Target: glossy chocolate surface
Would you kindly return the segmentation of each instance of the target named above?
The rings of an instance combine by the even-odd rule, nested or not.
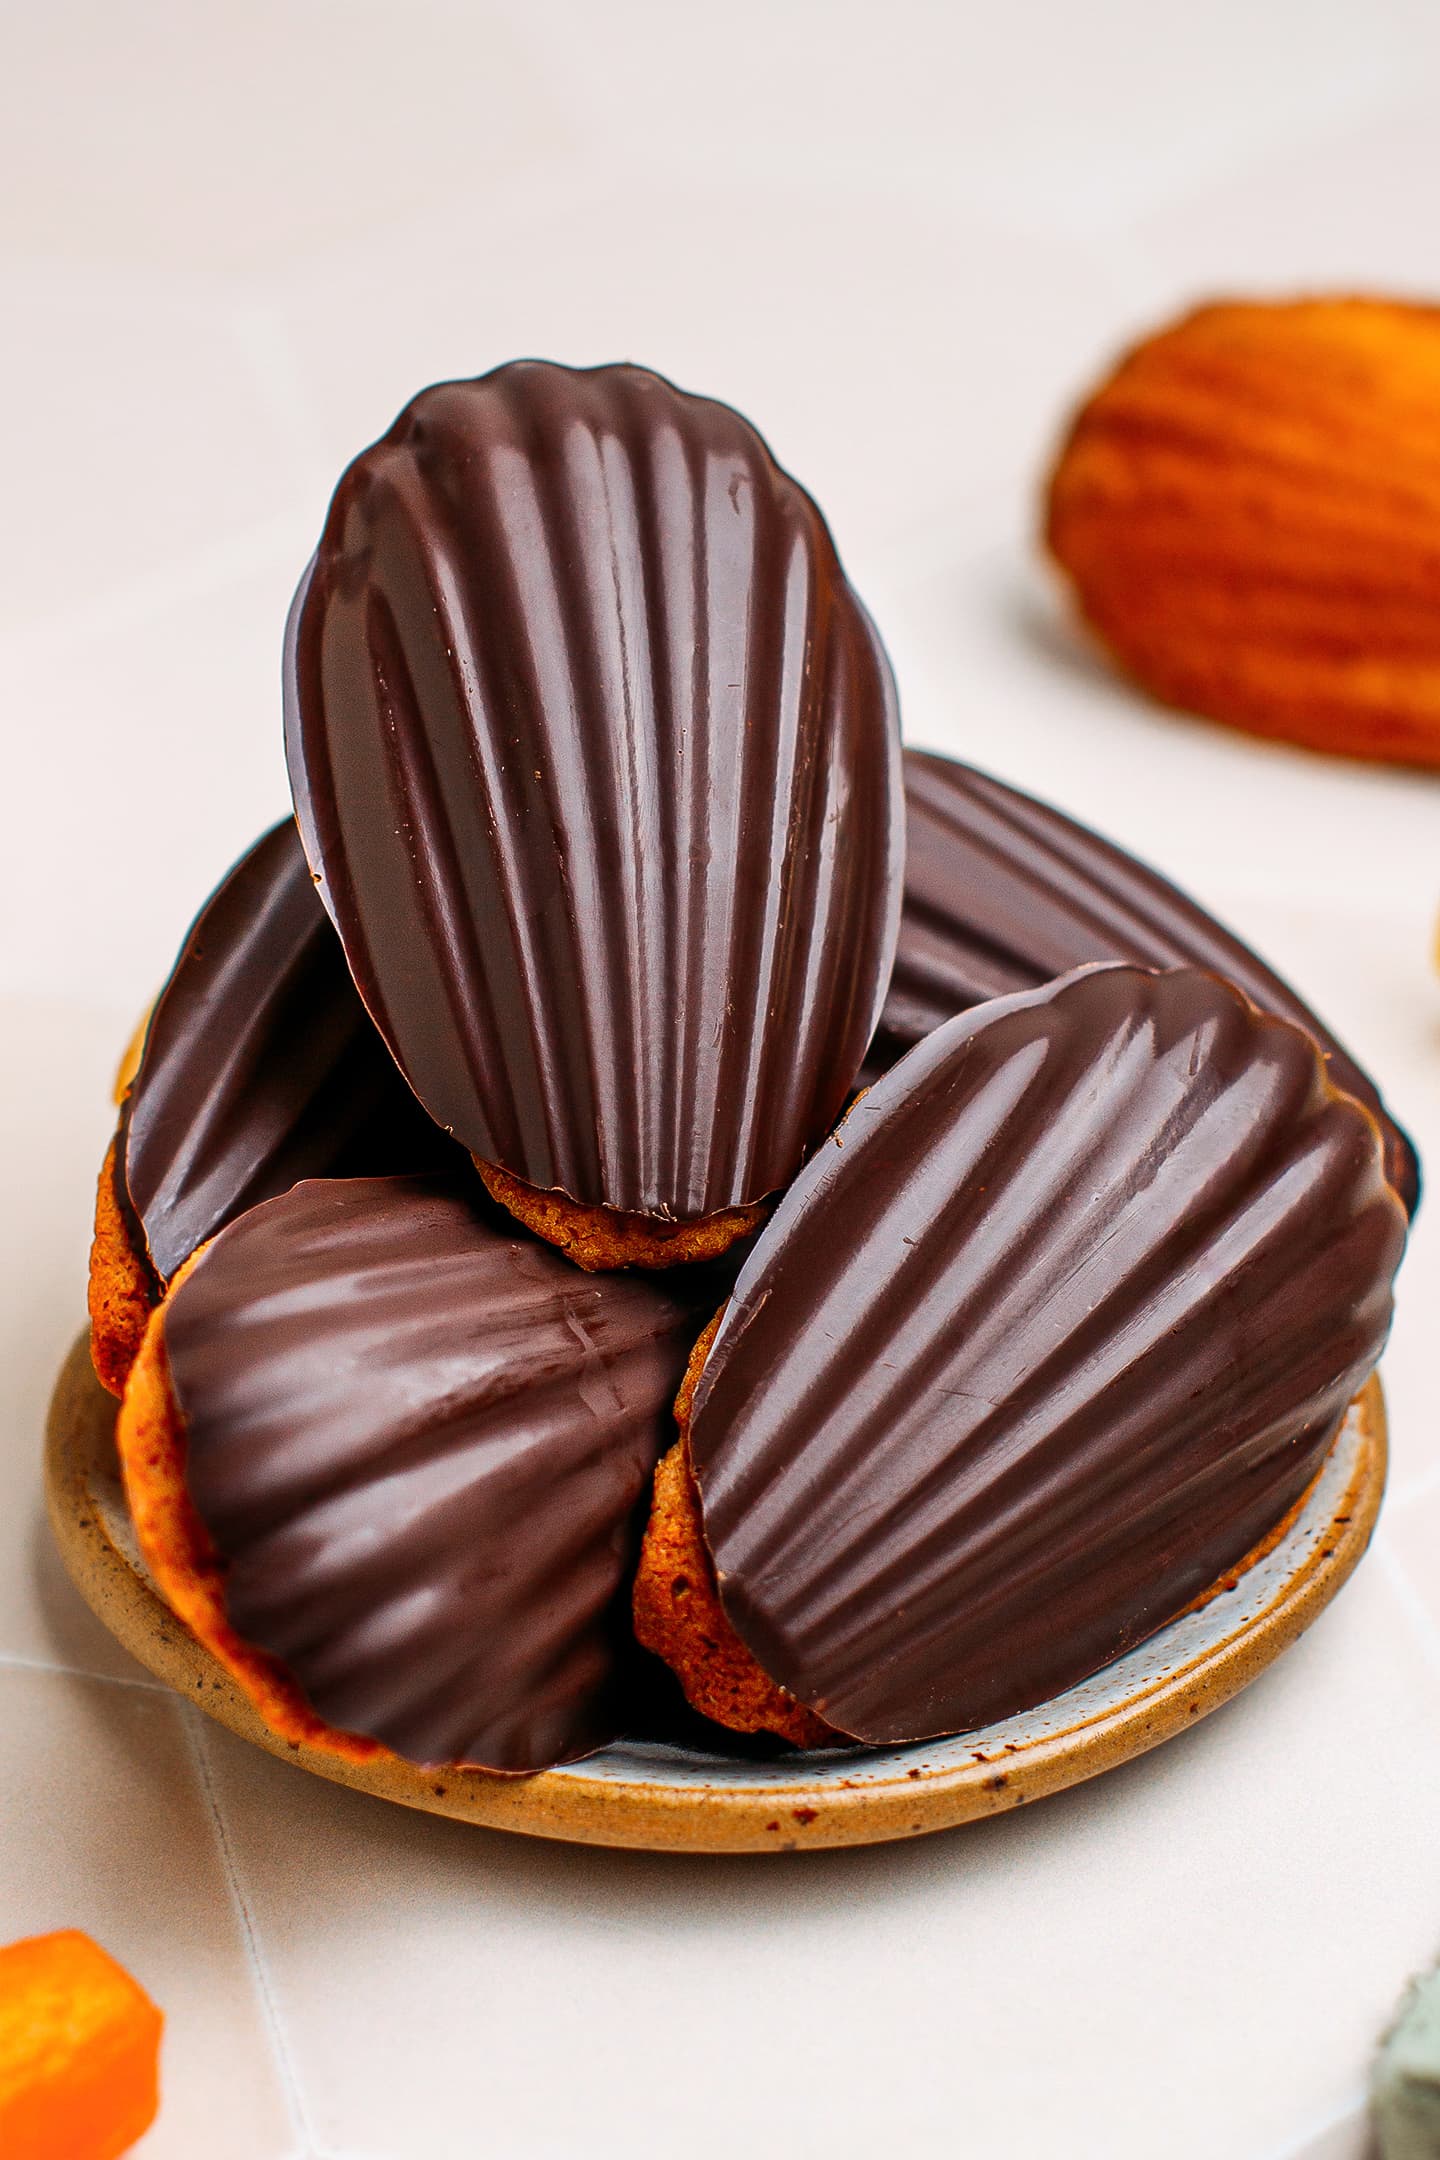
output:
[[[252,1212],[221,1235],[169,1299],[165,1335],[172,1381],[188,1434],[188,1488],[225,1561],[228,1615],[240,1634],[286,1662],[322,1718],[422,1763],[462,1762],[517,1772],[583,1755],[618,1731],[617,1664],[630,1637],[624,1587],[655,1460],[674,1437],[669,1406],[707,1309],[640,1276],[585,1276],[548,1248],[503,1225],[470,1179],[313,1181]]]
[[[769,1674],[838,1728],[871,1742],[914,1739],[971,1728],[1048,1698],[1147,1637],[1246,1555],[1301,1494],[1385,1338],[1406,1224],[1369,1115],[1326,1083],[1314,1045],[1207,974],[1097,967],[951,1020],[872,1087],[784,1198],[743,1270],[697,1387],[689,1441],[728,1616]]]
[[[231,870],[190,930],[148,1026],[142,1058],[123,1116],[123,1201],[162,1280],[223,1224],[309,1175],[427,1170],[458,1159],[457,1152],[421,1110],[369,1019],[347,971],[342,949],[315,891],[293,821],[287,820],[266,834]]]
[[[1389,1178],[1412,1213],[1419,1195],[1419,1163],[1408,1137],[1389,1117],[1373,1083],[1319,1020],[1259,958],[1166,879],[1062,813],[981,772],[941,756],[909,750],[904,753],[907,830],[905,901],[895,967],[870,1064],[883,1068],[940,1023],[984,1000],[1032,988],[1087,962],[1116,961],[1160,968],[1201,966],[1236,984],[1258,1006],[1305,1029],[1320,1046],[1335,1084],[1364,1103],[1381,1119]]]
[[[480,379],[427,389],[343,476],[287,634],[287,743],[299,828],[366,1003],[431,1114],[480,1158],[579,1201],[662,1219],[692,1220],[779,1189],[838,1114],[879,1016],[898,923],[904,834],[896,714],[888,663],[815,507],[739,415],[628,365],[581,371],[521,361]]]

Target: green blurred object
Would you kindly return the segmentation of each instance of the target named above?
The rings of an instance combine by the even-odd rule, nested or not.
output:
[[[1440,2160],[1440,1973],[1439,1969],[1413,1982],[1378,2056],[1372,2079],[1372,2102],[1381,2160]]]

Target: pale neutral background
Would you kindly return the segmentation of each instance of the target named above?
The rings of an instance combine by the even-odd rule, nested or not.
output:
[[[510,0],[236,0],[0,0],[0,580],[3,1271],[0,1328],[0,1937],[83,1925],[134,1968],[169,2013],[165,2112],[145,2160],[424,2160],[1003,2154],[1021,2160],[1354,2160],[1367,2054],[1404,1977],[1440,1950],[1440,998],[1429,948],[1440,883],[1440,785],[1251,743],[1146,707],[1069,636],[1031,554],[1036,479],[1066,404],[1118,343],[1186,299],[1218,290],[1440,286],[1440,9],[1430,0],[1086,0],[828,0]],[[41,1524],[37,1456],[47,1383],[80,1318],[89,1208],[115,1054],[208,887],[285,802],[277,705],[281,620],[340,467],[422,382],[524,354],[645,361],[742,406],[819,498],[895,655],[910,738],[961,752],[1060,802],[1178,875],[1272,956],[1372,1066],[1436,1166],[1388,1359],[1396,1470],[1379,1543],[1342,1600],[1273,1673],[1191,1735],[1116,1775],[1013,1817],[892,1850],[723,1863],[568,1850],[412,1817],[306,1779],[207,1726],[114,1650],[62,1580]]]

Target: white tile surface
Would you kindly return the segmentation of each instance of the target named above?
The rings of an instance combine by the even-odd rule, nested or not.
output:
[[[112,1059],[205,891],[285,800],[277,724],[280,622],[339,468],[425,379],[526,352],[645,359],[743,406],[822,501],[896,657],[910,735],[986,762],[1160,862],[1271,954],[1356,1048],[1440,1166],[1439,783],[1278,750],[1153,709],[1111,678],[1068,630],[1030,556],[1039,474],[1069,403],[1104,356],[1165,310],[1216,288],[1435,284],[1440,14],[1425,0],[1237,0],[1176,12],[1135,0],[893,0],[736,0],[723,11],[644,0],[254,0],[244,9],[53,0],[0,21],[0,662],[6,783],[0,869],[0,1711],[0,1937],[74,1922],[128,1960],[171,2015],[165,2118],[145,2153],[229,2160],[417,2160],[606,2155],[992,2150],[1020,2160],[1362,2160],[1364,2066],[1404,1976],[1440,1948],[1440,1410],[1431,1319],[1440,1298],[1440,1191],[1419,1218],[1387,1365],[1396,1477],[1381,1548],[1334,1612],[1249,1696],[1155,1758],[1031,1812],[897,1851],[720,1865],[547,1848],[403,1815],[304,1779],[212,1733],[198,1783],[186,1725],[70,1596],[39,1529],[38,1429],[53,1368],[76,1325]],[[236,1914],[217,1825],[246,1901]]]
[[[131,1971],[165,2012],[161,2118],[138,2150],[151,2160],[281,2160],[296,2149],[296,2130],[273,2062],[245,1940],[216,1839],[211,1808],[196,1773],[188,1708],[157,1688],[15,1670],[0,1664],[0,1712],[6,1743],[0,1757],[0,1941],[67,1927],[83,1928]]]
[[[499,188],[531,157],[553,154],[565,141],[557,102],[505,17],[509,11],[478,1],[398,9],[382,0],[258,0],[197,10],[181,0],[130,0],[121,8],[95,0],[48,0],[44,7],[7,10],[0,93],[0,250],[23,259],[185,270],[201,283],[293,255],[455,191],[472,194]]]
[[[1433,253],[1426,241],[1421,206],[1434,199],[1434,93],[1423,88],[1299,147],[1275,143],[1243,174],[1140,220],[1137,233],[1159,310],[1182,304],[1199,292],[1248,290],[1395,290],[1433,299],[1435,286]]]
[[[1414,1628],[1435,1662],[1440,1665],[1440,1574],[1434,1562],[1440,1547],[1440,1475],[1417,1489],[1396,1494],[1385,1518],[1379,1552],[1403,1604],[1408,1608]]]
[[[935,0],[893,0],[882,12],[857,0],[733,0],[723,14],[638,0],[621,10],[596,10],[581,0],[531,0],[526,24],[568,88],[574,120],[607,156],[657,168],[758,171],[781,185],[818,171],[827,184],[853,177],[971,201],[1006,223],[1023,219],[1064,228],[1115,218],[1219,179],[1281,143],[1301,142],[1402,88],[1414,51],[1434,45],[1422,9],[1394,0],[1361,9],[1331,0],[1218,0],[1180,13],[1133,0],[1094,0],[1082,9],[1034,0],[987,8]]]
[[[1431,1955],[1440,1907],[1432,1802],[1440,1779],[1440,1676],[1423,1659],[1383,1572],[1366,1565],[1344,1603],[1254,1690],[1181,1741],[1091,1786],[975,1827],[896,1848],[725,1864],[549,1846],[413,1816],[302,1777],[216,1732],[208,1744],[308,2113],[321,2139],[348,2149],[469,2160],[496,2124],[523,2126],[526,2152],[658,2160],[680,2143],[699,2160],[735,2153],[940,2151],[962,2121],[969,2151],[1107,2160],[1129,2152],[1173,2160],[1264,2160],[1296,2126],[1346,2102],[1362,2080],[1370,2042],[1402,1974]]]
[[[24,733],[22,810],[0,859],[0,990],[39,996],[62,985],[87,1001],[138,1014],[164,979],[191,919],[226,868],[289,804],[281,744],[279,634],[305,543],[292,527],[267,542],[261,566],[194,578],[179,596],[138,600],[130,613],[76,624],[69,632],[0,641],[0,663],[11,724]]]
[[[88,279],[12,267],[0,287],[0,329],[6,400],[5,516],[0,528],[0,636],[22,629],[53,646],[71,621],[145,575],[181,571],[222,535],[262,523],[295,496],[293,449],[258,383],[242,327],[219,307],[108,277]]]

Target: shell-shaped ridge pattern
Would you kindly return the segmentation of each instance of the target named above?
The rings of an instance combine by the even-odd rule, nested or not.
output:
[[[689,1221],[780,1189],[837,1116],[878,1018],[898,924],[903,843],[897,716],[888,663],[815,507],[739,415],[633,367],[576,371],[532,361],[424,392],[343,478],[287,634],[287,737],[297,819],[364,999],[422,1102],[475,1154],[529,1183],[595,1206]]]
[[[283,1662],[328,1725],[381,1742],[409,1760],[523,1771],[580,1755],[614,1737],[628,1634],[623,1592],[654,1464],[672,1436],[670,1404],[707,1308],[642,1276],[589,1277],[495,1216],[471,1172],[462,1178],[313,1180],[249,1213],[209,1245],[164,1308],[169,1373],[186,1432],[187,1488],[224,1565],[227,1618],[243,1640]]]
[[[228,873],[193,925],[148,1024],[144,1049],[123,1113],[123,1195],[159,1277],[166,1281],[201,1242],[250,1207],[278,1195],[302,1178],[334,1174],[423,1172],[459,1157],[415,1099],[367,1014],[312,881],[294,822],[288,819],[263,836]]]
[[[1334,1083],[1374,1112],[1381,1124],[1390,1179],[1413,1215],[1421,1191],[1418,1157],[1406,1134],[1389,1115],[1373,1082],[1321,1021],[1258,956],[1167,879],[1055,808],[957,760],[911,749],[904,753],[907,841],[904,905],[894,970],[869,1066],[880,1070],[941,1023],[987,999],[1035,988],[1085,963],[1116,962],[1156,968],[1203,967],[1237,986],[1256,1006],[1305,1030],[1318,1044]]]
[[[870,1090],[789,1191],[744,1267],[696,1389],[689,1436],[706,1529],[731,1620],[770,1675],[838,1728],[866,1740],[915,1739],[989,1722],[1071,1685],[1157,1629],[1251,1550],[1299,1498],[1385,1339],[1406,1217],[1384,1177],[1374,1120],[1329,1083],[1313,1043],[1209,974],[1100,965],[960,1016],[934,1032]]]

